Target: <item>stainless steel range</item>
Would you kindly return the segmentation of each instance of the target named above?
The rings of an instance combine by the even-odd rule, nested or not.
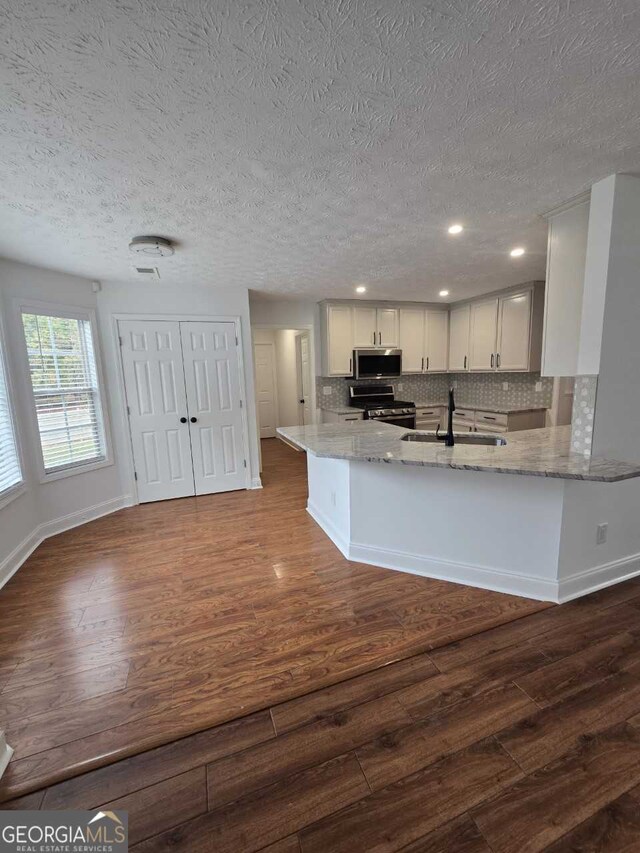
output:
[[[349,387],[350,406],[364,410],[364,420],[375,420],[411,429],[416,429],[416,408],[414,402],[395,400],[393,386],[389,384],[371,384],[367,385],[353,385]]]

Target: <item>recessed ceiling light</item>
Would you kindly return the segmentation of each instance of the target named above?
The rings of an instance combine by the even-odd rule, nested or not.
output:
[[[448,233],[453,235],[461,233],[463,230],[463,226],[460,224],[452,224],[448,229]]]
[[[359,286],[357,287],[356,288],[356,292],[361,294],[366,292],[366,287],[364,286]]]
[[[445,297],[449,295],[449,290],[444,289],[446,290],[440,290],[439,294],[441,297]]]
[[[522,247],[517,247],[513,249],[512,249],[510,253],[511,257],[519,257],[525,254],[525,249]]]

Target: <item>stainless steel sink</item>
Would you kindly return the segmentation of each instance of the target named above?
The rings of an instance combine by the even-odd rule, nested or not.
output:
[[[468,445],[503,446],[507,445],[507,440],[502,436],[474,433],[454,434],[455,444]],[[437,443],[445,446],[442,438],[438,439],[434,433],[411,432],[402,436],[401,440],[405,441],[431,443]]]

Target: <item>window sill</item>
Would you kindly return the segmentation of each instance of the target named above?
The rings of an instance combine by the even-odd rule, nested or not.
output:
[[[40,483],[46,483],[85,473],[114,465],[113,459],[108,458],[103,460],[99,461],[62,469],[48,473],[43,473],[40,479]]]
[[[8,490],[0,494],[0,510],[4,508],[28,490],[25,482],[21,481],[8,489]]]

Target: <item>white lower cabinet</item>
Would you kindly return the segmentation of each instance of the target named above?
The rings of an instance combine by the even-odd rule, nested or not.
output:
[[[416,429],[420,430],[429,431],[436,430],[439,425],[442,430],[445,426],[446,414],[447,410],[437,406],[435,407],[416,407]]]
[[[322,423],[347,423],[364,420],[363,419],[362,413],[355,412],[346,414],[347,413],[330,412],[332,411],[323,410],[322,415]]]

